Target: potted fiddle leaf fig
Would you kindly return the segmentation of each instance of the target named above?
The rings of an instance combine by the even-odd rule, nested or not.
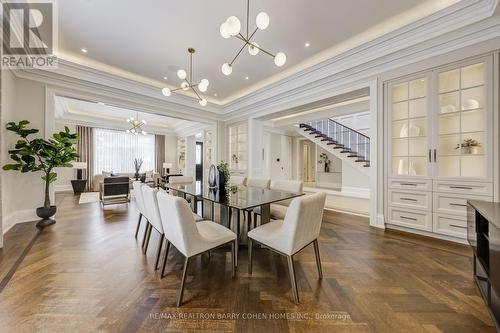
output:
[[[15,145],[15,149],[9,150],[10,157],[14,162],[3,166],[3,170],[14,170],[22,173],[42,171],[43,176],[41,177],[45,184],[44,205],[36,210],[37,216],[43,219],[36,224],[39,229],[55,223],[55,220],[49,218],[56,213],[56,206],[50,204],[49,185],[58,179],[54,168],[63,167],[72,167],[71,162],[75,160],[78,156],[76,152],[75,146],[78,137],[76,133],[71,133],[66,126],[64,131],[53,134],[52,138],[47,139],[39,138],[30,139],[29,136],[38,133],[39,129],[27,128],[29,121],[23,120],[18,123],[10,122],[6,125],[6,129],[17,134],[19,138]]]

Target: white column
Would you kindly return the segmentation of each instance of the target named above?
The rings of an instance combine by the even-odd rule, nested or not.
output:
[[[264,154],[263,135],[264,133],[263,122],[255,119],[248,119],[248,146],[247,150],[248,154],[248,172],[247,170],[248,177],[262,177],[264,174]]]

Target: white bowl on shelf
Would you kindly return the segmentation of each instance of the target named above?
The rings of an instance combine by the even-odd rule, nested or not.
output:
[[[462,105],[462,110],[478,109],[479,107],[479,103],[477,100],[473,99],[467,99]]]

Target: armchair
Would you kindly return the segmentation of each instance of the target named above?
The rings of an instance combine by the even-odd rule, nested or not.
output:
[[[106,177],[101,184],[100,191],[100,198],[103,205],[124,203],[128,203],[129,201],[130,185],[128,177]]]

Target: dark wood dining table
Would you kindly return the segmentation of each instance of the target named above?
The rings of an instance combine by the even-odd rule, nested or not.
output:
[[[204,218],[208,220],[215,220],[215,204],[219,206],[221,224],[231,229],[238,235],[237,240],[237,249],[247,241],[246,235],[249,229],[248,219],[241,220],[241,212],[247,212],[252,210],[253,208],[260,207],[260,217],[261,225],[270,222],[270,207],[272,203],[290,199],[303,195],[303,193],[299,194],[275,190],[252,187],[242,186],[233,187],[233,191],[229,190],[221,190],[217,188],[211,188],[194,183],[190,184],[167,184],[163,185],[165,189],[171,190],[174,195],[178,195],[184,197],[192,197],[191,204],[194,212],[198,213]],[[199,212],[198,202],[201,202],[201,212]]]

